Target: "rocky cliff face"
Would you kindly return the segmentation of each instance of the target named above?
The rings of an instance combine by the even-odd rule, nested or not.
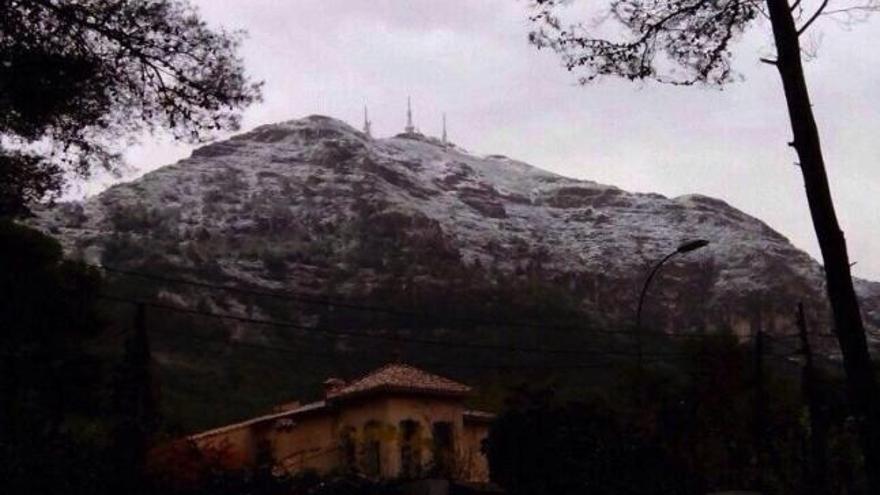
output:
[[[557,175],[500,155],[480,157],[420,134],[373,140],[336,119],[313,116],[263,127],[193,151],[191,157],[112,188],[82,203],[69,203],[43,214],[39,223],[59,236],[71,253],[95,263],[242,286],[328,295],[354,300],[413,301],[490,299],[493,291],[521,290],[524,296],[510,301],[545,299],[536,310],[555,307],[560,298],[614,329],[631,325],[638,291],[650,265],[684,241],[704,237],[712,242],[708,248],[673,259],[655,282],[645,312],[650,326],[667,332],[726,328],[746,336],[755,325],[790,334],[793,303],[804,299],[817,319],[826,317],[821,266],[770,227],[717,199],[696,195],[668,198],[655,194],[633,194],[614,187]],[[293,309],[268,308],[230,295],[194,295],[186,288],[164,287],[161,295],[185,305],[202,305],[257,317]],[[880,284],[862,281],[857,284],[870,327],[880,325]],[[309,319],[309,311],[299,309],[297,318]]]

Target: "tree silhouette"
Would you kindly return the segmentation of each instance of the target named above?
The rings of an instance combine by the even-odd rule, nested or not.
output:
[[[567,0],[534,0],[531,18],[536,27],[529,40],[539,48],[551,48],[561,55],[568,70],[583,70],[581,84],[608,76],[685,85],[703,84],[723,85],[732,79],[730,45],[758,18],[768,19],[777,51],[775,59],[761,59],[778,70],[782,83],[793,134],[791,145],[798,155],[810,212],[821,250],[835,328],[844,359],[849,393],[859,420],[866,469],[873,493],[880,493],[880,403],[858,302],[853,286],[845,239],[836,216],[828,181],[817,127],[803,71],[800,37],[823,15],[865,15],[877,8],[874,2],[829,9],[829,0],[823,0],[809,12],[801,0],[771,0],[609,0],[604,19],[616,21],[620,37],[612,40],[601,28],[602,23],[565,25],[560,17]]]
[[[104,456],[97,446],[102,439],[101,380],[101,362],[86,350],[85,340],[99,334],[102,325],[96,302],[101,280],[98,272],[78,263],[64,260],[61,247],[56,241],[34,230],[6,221],[0,220],[0,336],[0,493],[57,493],[60,489],[66,493],[94,493],[106,473]]]
[[[0,167],[0,214],[22,214],[27,202],[57,195],[63,186],[66,172],[84,175],[97,168],[115,169],[119,162],[119,145],[146,133],[164,129],[180,140],[200,141],[213,131],[238,127],[240,109],[259,99],[260,86],[246,79],[242,61],[236,56],[240,34],[209,29],[186,0],[80,0],[76,1],[26,0],[0,3]]]

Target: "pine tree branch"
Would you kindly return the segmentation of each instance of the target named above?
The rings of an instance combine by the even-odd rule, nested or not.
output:
[[[809,18],[803,26],[797,30],[798,36],[802,35],[810,26],[822,13],[827,6],[830,0],[823,0],[823,2],[813,15]]]

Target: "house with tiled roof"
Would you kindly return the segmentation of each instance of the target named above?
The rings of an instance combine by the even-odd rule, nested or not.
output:
[[[329,377],[324,383],[324,398],[307,404],[295,402],[278,406],[272,413],[193,435],[190,439],[198,448],[224,451],[234,467],[254,464],[260,454],[268,454],[277,467],[291,473],[312,470],[323,473],[346,471],[377,479],[393,479],[444,478],[457,481],[482,483],[489,481],[488,464],[480,448],[494,415],[466,409],[465,401],[473,392],[470,386],[408,365],[397,363],[389,364],[351,381]]]

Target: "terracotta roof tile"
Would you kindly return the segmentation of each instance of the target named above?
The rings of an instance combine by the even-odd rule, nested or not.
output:
[[[195,434],[189,436],[188,439],[193,440],[198,440],[222,434],[239,429],[249,427],[256,424],[268,421],[295,417],[301,414],[322,409],[327,405],[324,401],[319,401],[300,406],[294,409],[284,410],[286,411],[264,415],[240,422],[220,427]]]
[[[339,398],[379,391],[408,392],[459,396],[468,394],[472,391],[470,387],[447,378],[436,375],[405,364],[393,363],[384,366],[329,393],[328,398]]]

